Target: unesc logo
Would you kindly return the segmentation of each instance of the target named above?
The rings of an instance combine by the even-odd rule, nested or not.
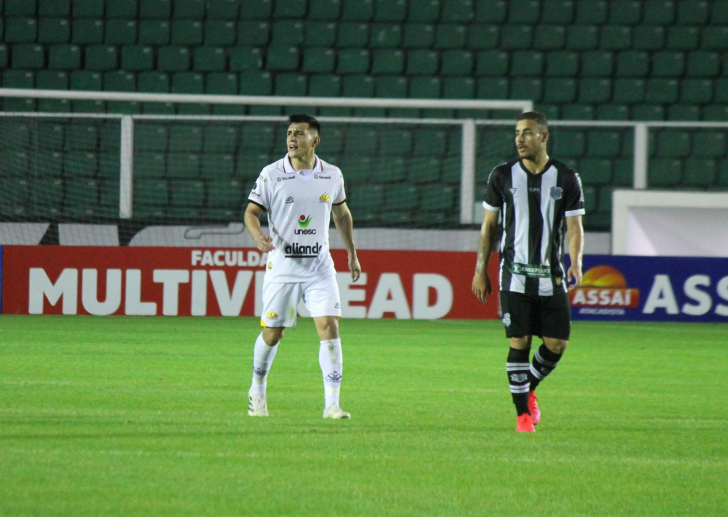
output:
[[[311,221],[311,216],[301,215],[298,220],[298,224],[300,228],[294,230],[294,233],[298,235],[302,234],[307,235],[311,235],[316,234],[316,229],[307,229]]]
[[[309,225],[311,220],[311,216],[300,215],[298,222],[299,227],[303,228],[307,228]]]
[[[620,271],[610,266],[597,266],[585,272],[582,279],[582,285],[574,290],[570,295],[572,307],[580,307],[579,314],[608,315],[624,315],[627,308],[635,308],[639,306],[639,290],[635,288],[628,288],[626,280]]]

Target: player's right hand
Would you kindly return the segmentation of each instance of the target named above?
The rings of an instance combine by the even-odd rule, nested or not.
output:
[[[268,235],[262,234],[256,238],[256,244],[258,249],[262,252],[268,252],[275,249],[272,238]]]
[[[482,303],[487,304],[486,295],[492,295],[492,288],[490,280],[487,274],[483,274],[475,273],[472,283],[472,290],[475,295]]]

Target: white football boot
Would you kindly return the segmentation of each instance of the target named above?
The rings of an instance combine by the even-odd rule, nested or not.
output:
[[[351,417],[350,413],[344,411],[340,408],[338,404],[333,404],[324,410],[323,415],[324,419],[328,418],[333,419],[350,419]]]
[[[249,394],[249,405],[248,414],[249,416],[264,417],[268,416],[267,404],[267,400],[266,395],[255,395]]]

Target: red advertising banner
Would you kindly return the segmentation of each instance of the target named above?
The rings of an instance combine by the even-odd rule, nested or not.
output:
[[[265,256],[255,249],[202,249],[171,247],[125,247],[3,246],[2,313],[9,314],[156,315],[177,316],[260,316]],[[470,289],[476,256],[474,252],[360,250],[358,254],[363,269],[362,278],[353,284],[347,269],[346,251],[333,249],[332,255],[337,266],[343,316],[350,318],[438,319],[442,318],[497,319],[498,298],[496,292],[488,305],[484,306],[475,298]],[[497,257],[491,263],[491,279],[497,284]]]

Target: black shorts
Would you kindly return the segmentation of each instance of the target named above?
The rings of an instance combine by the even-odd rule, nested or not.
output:
[[[516,337],[537,336],[568,340],[570,335],[570,317],[571,313],[568,295],[564,292],[550,296],[527,295],[520,293],[501,291],[500,295],[504,326],[507,338]]]

